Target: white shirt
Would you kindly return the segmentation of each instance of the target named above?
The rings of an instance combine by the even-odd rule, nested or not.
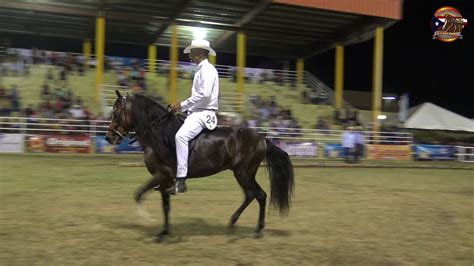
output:
[[[201,110],[218,110],[219,83],[218,78],[218,73],[215,67],[206,59],[205,59],[199,63],[194,77],[191,97],[180,103],[183,111],[188,110],[189,112],[193,112]]]
[[[342,139],[341,141],[342,147],[347,148],[355,148],[356,140],[356,136],[353,132],[345,131],[342,135]]]
[[[364,136],[362,132],[357,132],[355,133],[356,137],[356,141],[355,139],[356,144],[360,144],[363,145],[365,141],[364,138]]]

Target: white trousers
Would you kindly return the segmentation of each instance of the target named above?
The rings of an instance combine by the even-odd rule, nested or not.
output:
[[[189,149],[188,145],[189,141],[198,135],[205,127],[206,115],[215,112],[211,111],[206,110],[202,111],[194,112],[187,116],[183,124],[177,132],[175,137],[177,158],[177,178],[183,178],[187,176],[188,168],[188,159]]]

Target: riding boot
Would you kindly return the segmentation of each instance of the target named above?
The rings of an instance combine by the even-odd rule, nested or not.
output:
[[[167,192],[173,195],[175,195],[179,193],[183,193],[187,191],[187,187],[185,182],[185,178],[176,178],[172,186],[166,190]]]

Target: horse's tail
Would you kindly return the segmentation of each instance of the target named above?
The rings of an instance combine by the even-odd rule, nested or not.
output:
[[[270,177],[271,192],[270,201],[271,205],[277,206],[280,211],[280,215],[286,215],[290,209],[291,199],[293,193],[294,179],[294,173],[293,166],[288,154],[266,138],[267,149],[266,156],[267,167]]]

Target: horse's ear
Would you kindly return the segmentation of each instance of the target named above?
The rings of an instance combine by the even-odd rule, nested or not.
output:
[[[119,91],[117,90],[115,90],[116,94],[119,99],[122,98],[122,97]]]

